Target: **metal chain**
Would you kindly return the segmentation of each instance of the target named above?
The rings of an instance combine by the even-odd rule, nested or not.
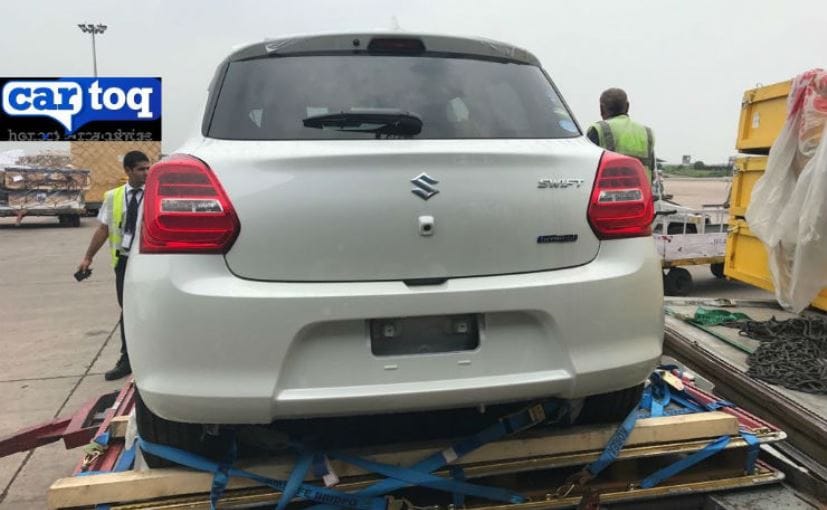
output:
[[[754,378],[791,389],[809,393],[820,393],[827,394],[827,322],[818,318],[794,318],[780,321],[773,318],[767,321],[741,321],[724,324],[739,329],[741,335],[760,341],[760,345],[747,359],[749,366],[747,374]]]

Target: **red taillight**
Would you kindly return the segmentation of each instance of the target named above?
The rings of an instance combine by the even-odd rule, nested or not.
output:
[[[156,164],[150,170],[146,183],[140,248],[142,253],[226,253],[234,242],[240,230],[240,225],[231,202],[212,171],[203,161],[188,155],[173,155],[172,157]]]
[[[647,236],[651,235],[651,227],[654,216],[654,205],[650,183],[642,163],[637,159],[607,151],[602,155],[591,196],[588,212],[588,218],[594,232],[601,239],[610,239]]]

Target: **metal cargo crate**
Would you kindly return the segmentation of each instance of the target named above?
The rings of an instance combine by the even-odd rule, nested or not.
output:
[[[730,215],[736,217],[744,217],[749,204],[752,191],[755,184],[761,177],[766,169],[767,161],[767,156],[753,156],[751,157],[742,157],[737,159],[735,164],[736,172],[733,177],[730,199]]]
[[[786,119],[786,98],[791,88],[791,81],[783,82],[748,90],[744,93],[740,116],[736,147],[739,151],[758,154],[767,154],[773,142],[780,132]]]
[[[771,275],[768,266],[768,260],[766,248],[760,240],[750,230],[745,220],[732,218],[730,222],[726,248],[724,272],[727,277],[753,285],[764,289],[773,292],[774,288]],[[819,295],[812,303],[814,307],[827,311],[827,289],[823,289]]]

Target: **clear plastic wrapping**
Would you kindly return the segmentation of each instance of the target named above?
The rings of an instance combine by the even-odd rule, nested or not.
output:
[[[827,121],[827,72],[815,68],[796,77],[787,101],[788,116],[783,129],[771,148],[765,173],[754,187],[746,215],[750,229],[767,247],[770,268],[778,301],[785,308],[798,312],[806,308],[827,284],[827,139],[827,132],[824,128]]]

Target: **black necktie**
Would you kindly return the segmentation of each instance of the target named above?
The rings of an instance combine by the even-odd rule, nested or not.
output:
[[[138,210],[138,198],[137,196],[140,191],[139,189],[132,189],[130,192],[130,199],[128,203],[126,219],[124,227],[124,233],[134,233],[136,226]]]

